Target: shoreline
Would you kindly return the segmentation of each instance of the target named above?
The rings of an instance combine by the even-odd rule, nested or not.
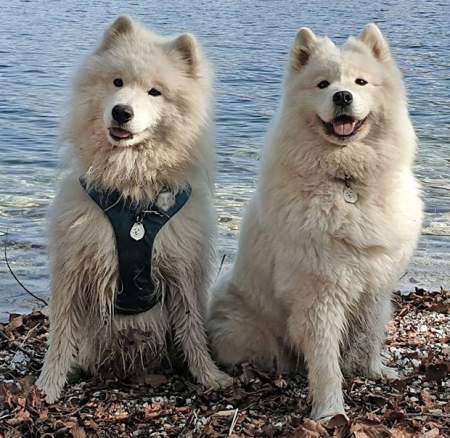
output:
[[[242,436],[297,437],[345,436],[422,437],[444,437],[450,435],[450,314],[450,291],[444,290],[433,292],[418,289],[408,295],[395,294],[396,308],[393,321],[389,326],[385,351],[390,365],[396,367],[403,376],[398,380],[390,383],[377,382],[361,378],[346,379],[344,390],[350,423],[343,422],[335,427],[325,428],[308,419],[307,384],[305,376],[281,376],[264,373],[247,364],[240,368],[233,387],[222,391],[205,390],[194,383],[189,378],[165,373],[147,375],[139,382],[131,380],[121,381],[113,377],[103,380],[92,378],[84,380],[79,377],[66,386],[61,402],[47,406],[33,384],[38,374],[46,347],[48,320],[39,310],[26,315],[12,314],[8,324],[0,324],[0,437],[32,436],[53,433],[57,436],[135,436],[200,437]]]
[[[0,324],[8,324],[10,314],[27,315],[35,311],[39,311],[45,313],[45,309],[48,307],[37,303],[37,300],[30,296],[27,292],[23,291],[23,294],[15,296],[20,299],[22,296],[26,299],[26,303],[16,309],[10,307],[7,311],[0,308]],[[418,285],[410,284],[408,285],[402,284],[400,288],[392,292],[393,296],[397,294],[405,296],[418,292],[434,293],[442,291],[450,290],[450,285],[446,286],[441,285],[433,288],[425,289]],[[48,300],[50,296],[42,296],[38,294],[40,299]],[[227,267],[227,263],[223,266]],[[18,284],[17,287],[21,288]],[[1,300],[0,305],[1,307]]]

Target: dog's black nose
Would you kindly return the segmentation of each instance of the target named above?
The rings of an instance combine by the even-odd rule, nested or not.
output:
[[[333,101],[337,106],[344,107],[351,104],[353,99],[353,98],[352,94],[348,91],[338,91],[340,92],[336,92],[333,96]]]
[[[134,115],[132,107],[127,105],[115,105],[112,110],[112,116],[119,124],[123,124],[129,121],[133,116]]]

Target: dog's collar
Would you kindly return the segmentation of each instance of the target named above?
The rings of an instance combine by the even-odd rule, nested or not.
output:
[[[158,233],[169,220],[185,206],[191,194],[191,189],[189,185],[184,189],[174,194],[167,187],[161,190],[155,202],[144,205],[139,204],[125,197],[118,191],[103,191],[88,185],[85,177],[80,177],[80,183],[84,190],[105,214],[109,219],[115,234],[119,268],[119,289],[116,294],[114,308],[116,313],[127,314],[137,314],[149,310],[162,300],[160,291],[155,288],[151,273],[152,252],[154,241]]]

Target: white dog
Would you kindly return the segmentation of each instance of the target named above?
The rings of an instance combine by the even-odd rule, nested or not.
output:
[[[231,378],[219,371],[209,355],[204,322],[215,222],[211,196],[214,173],[214,146],[212,119],[212,76],[208,63],[195,39],[189,33],[173,38],[165,38],[145,29],[128,17],[119,17],[107,31],[100,46],[84,63],[76,80],[65,136],[70,148],[69,172],[64,178],[53,206],[50,222],[51,299],[49,313],[50,323],[49,346],[43,369],[37,384],[47,394],[46,401],[53,402],[59,397],[69,371],[74,365],[93,372],[115,368],[125,375],[145,367],[163,355],[167,336],[180,348],[194,377],[203,384],[215,387],[229,384]]]
[[[292,369],[292,356],[302,355],[307,363],[313,418],[324,420],[344,412],[342,373],[360,373],[372,377],[394,377],[396,373],[383,365],[380,354],[386,324],[391,316],[391,292],[404,271],[416,245],[421,230],[422,208],[418,184],[413,175],[412,169],[416,146],[416,138],[409,118],[403,82],[387,43],[376,25],[370,23],[359,38],[352,38],[340,49],[327,38],[319,38],[308,28],[300,29],[292,48],[281,106],[268,135],[258,186],[243,219],[238,254],[233,269],[222,278],[213,290],[208,317],[209,328],[214,350],[220,362],[230,365],[249,360],[270,368],[275,361],[282,370]]]

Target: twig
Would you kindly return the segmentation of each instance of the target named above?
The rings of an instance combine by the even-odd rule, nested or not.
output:
[[[423,416],[427,417],[446,418],[450,418],[450,414],[440,413],[436,413],[423,412],[419,413],[406,413],[405,415],[408,417],[423,417]]]
[[[196,421],[198,417],[197,416],[196,410],[194,409],[189,416],[183,428],[180,433],[180,436],[184,436],[184,435],[191,427]]]
[[[7,241],[8,231],[7,229],[5,235],[4,254],[5,262],[9,270],[9,271],[18,284],[30,295],[37,300],[41,302],[46,306],[48,305],[47,301],[41,298],[33,293],[27,288],[26,288],[23,284],[17,277],[13,271],[9,263],[9,261],[7,255]]]
[[[238,410],[240,409],[236,408],[232,421],[230,427],[228,434],[228,436],[229,438],[232,434],[237,421]]]
[[[24,346],[26,342],[30,337],[33,332],[42,324],[39,323],[34,326],[34,327],[30,329],[19,346],[17,346],[17,350],[11,360],[11,362],[14,362],[15,359],[19,350],[26,353],[29,357],[31,355],[23,349]]]
[[[225,253],[222,257],[221,261],[217,275],[217,279],[218,278],[221,272],[226,258],[226,254]]]

